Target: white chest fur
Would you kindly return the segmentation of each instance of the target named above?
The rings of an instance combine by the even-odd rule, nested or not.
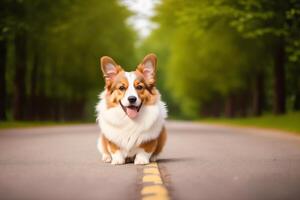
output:
[[[100,102],[96,105],[97,117],[97,121],[102,133],[107,138],[111,141],[116,144],[123,149],[129,151],[134,148],[138,146],[143,142],[148,141],[154,139],[158,137],[167,117],[167,110],[164,102],[159,100],[153,105],[143,105],[140,110],[138,117],[133,120],[128,117],[122,109],[121,106],[119,106],[112,108],[107,109],[105,98],[105,90],[100,96]]]

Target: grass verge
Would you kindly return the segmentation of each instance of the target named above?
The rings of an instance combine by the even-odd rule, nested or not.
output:
[[[285,131],[294,132],[300,134],[300,112],[292,112],[294,113],[290,113],[283,115],[276,116],[272,115],[264,115],[260,117],[240,118],[235,118],[231,119],[225,118],[212,118],[202,119],[201,122],[216,123],[228,125],[235,125],[253,127],[261,128],[276,129]]]
[[[46,126],[67,125],[78,124],[85,123],[83,122],[63,122],[45,121],[10,121],[1,121],[0,124],[0,129],[17,128],[37,127]]]

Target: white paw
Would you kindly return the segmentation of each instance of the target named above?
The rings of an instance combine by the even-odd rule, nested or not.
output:
[[[107,154],[103,154],[102,157],[102,161],[106,163],[110,163],[112,161],[111,156]]]
[[[111,162],[112,165],[118,165],[125,164],[125,159],[123,158],[113,158]]]
[[[141,156],[137,156],[134,161],[134,164],[137,165],[142,165],[149,164],[149,158],[147,157]]]
[[[151,162],[156,162],[157,160],[157,156],[156,155],[152,155],[150,159]]]
[[[120,151],[115,152],[117,153],[112,154],[112,159],[111,164],[116,165],[124,164],[125,163],[125,159]]]

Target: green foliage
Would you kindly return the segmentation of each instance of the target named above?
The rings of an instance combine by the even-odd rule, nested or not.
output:
[[[73,125],[77,125],[81,124],[82,126],[82,121],[77,121],[79,122],[74,121],[70,122],[66,122],[48,121],[37,121],[39,122],[33,121],[8,121],[6,122],[0,122],[0,129],[23,128],[43,127],[56,126],[62,126]]]
[[[159,29],[160,30],[154,30],[151,35],[151,36],[147,38],[143,41],[142,45],[138,47],[138,57],[141,58],[150,52],[154,52],[158,57],[157,78],[157,86],[162,95],[162,99],[167,102],[168,110],[170,110],[169,116],[171,116],[171,117],[180,115],[179,109],[177,105],[171,95],[171,93],[169,89],[166,85],[166,80],[168,76],[169,71],[167,67],[167,62],[170,55],[170,49],[168,48],[170,44],[170,40],[169,35],[166,34],[165,35],[163,31]]]
[[[171,1],[165,1],[158,10],[159,12],[158,16],[163,15],[156,18],[161,24],[162,30],[167,28],[170,32],[171,38],[170,48],[171,54],[167,65],[168,69],[167,83],[168,89],[172,91],[177,104],[179,104],[185,114],[191,116],[197,116],[201,108],[202,104],[214,98],[216,94],[227,95],[233,90],[239,90],[243,85],[244,75],[247,71],[249,60],[250,60],[237,43],[242,40],[230,28],[226,27],[225,22],[220,21],[206,28],[200,28],[192,24],[197,17],[195,14],[185,14],[193,11],[195,4],[184,1],[180,1],[181,5],[175,8]],[[176,29],[169,28],[171,23]],[[240,65],[244,65],[244,69],[240,69]],[[170,5],[170,10],[166,10],[168,5]],[[171,16],[166,16],[168,12]],[[214,56],[219,59],[213,59]]]
[[[166,83],[166,91],[170,91],[173,102],[180,107],[182,112],[187,116],[194,117],[198,116],[211,102],[215,102],[215,107],[219,107],[217,113],[221,114],[228,98],[232,96],[236,96],[243,100],[244,110],[248,113],[252,103],[245,94],[251,97],[258,88],[254,88],[258,76],[266,78],[274,64],[273,57],[279,41],[284,39],[288,59],[287,63],[293,63],[290,68],[294,69],[295,63],[299,63],[299,43],[300,28],[299,23],[299,2],[293,0],[276,2],[261,0],[199,0],[164,0],[156,9],[157,14],[153,19],[159,26],[145,43],[150,41],[152,46],[156,45],[168,52],[167,57],[164,58]],[[294,74],[287,81],[297,82],[298,80]],[[294,95],[297,87],[290,88],[290,95]],[[265,104],[270,104],[271,100],[266,99]],[[268,91],[272,90],[268,84]],[[292,85],[288,82],[288,88]]]
[[[51,113],[56,113],[61,116],[61,120],[68,119],[87,118],[94,119],[94,106],[97,99],[97,95],[104,85],[102,80],[102,76],[99,65],[99,58],[104,55],[109,55],[113,57],[120,63],[127,65],[131,65],[136,60],[135,55],[134,43],[136,37],[133,31],[126,21],[131,14],[118,0],[107,1],[89,0],[82,1],[78,0],[62,0],[58,1],[42,0],[28,0],[24,1],[10,0],[5,0],[0,3],[2,8],[0,26],[1,34],[0,38],[8,40],[10,50],[7,56],[9,58],[7,66],[10,66],[7,73],[8,85],[12,85],[13,78],[10,74],[15,74],[14,64],[15,54],[14,40],[16,36],[21,34],[23,38],[27,41],[27,51],[25,63],[26,67],[26,96],[27,101],[24,106],[28,108],[27,113],[33,112],[32,110],[42,110],[43,102],[49,106],[54,106],[49,111],[43,110],[49,114],[40,113],[38,119],[43,119],[42,115],[46,115],[45,120],[52,119]],[[8,90],[9,98],[13,98],[15,92],[13,86]],[[30,103],[38,101],[41,107],[30,107]],[[74,111],[71,117],[65,115],[69,109]]]
[[[131,13],[117,0],[108,1],[88,0],[62,0],[58,1],[42,0],[1,0],[0,5],[0,45],[7,44],[7,52],[0,59],[6,60],[6,73],[4,77],[7,83],[7,109],[10,117],[16,114],[15,103],[22,107],[28,119],[61,120],[94,119],[94,106],[97,100],[96,95],[104,86],[99,66],[99,58],[105,54],[113,57],[128,70],[135,66],[138,58],[142,58],[146,53],[153,52],[158,55],[158,87],[162,93],[163,99],[168,103],[171,116],[197,117],[201,115],[230,115],[235,112],[244,115],[256,113],[254,108],[258,107],[259,112],[278,107],[277,103],[285,104],[286,97],[288,109],[300,110],[300,73],[299,69],[300,59],[300,4],[298,0],[282,0],[276,1],[258,0],[162,0],[158,6],[153,20],[159,27],[135,50],[136,35],[126,22]]]

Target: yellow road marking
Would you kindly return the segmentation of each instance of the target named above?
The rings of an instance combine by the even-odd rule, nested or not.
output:
[[[144,175],[143,180],[143,182],[149,182],[157,184],[162,184],[162,181],[159,175]]]
[[[158,167],[157,163],[155,162],[154,162],[147,164],[146,167]]]
[[[152,186],[147,186],[143,188],[141,192],[143,194],[141,195],[156,194],[163,195],[167,195],[168,193],[165,187],[161,185],[150,185]]]
[[[154,162],[147,165],[145,165],[145,167],[143,171],[143,180],[142,178],[143,183],[147,183],[145,184],[141,191],[142,199],[143,200],[169,200],[168,190],[167,190],[162,181],[161,174],[160,174],[158,166],[156,162]]]
[[[154,196],[149,196],[143,197],[143,200],[169,200],[169,197],[167,196],[156,196],[152,195]]]
[[[144,168],[144,174],[152,174],[159,175],[159,170],[156,168]]]

